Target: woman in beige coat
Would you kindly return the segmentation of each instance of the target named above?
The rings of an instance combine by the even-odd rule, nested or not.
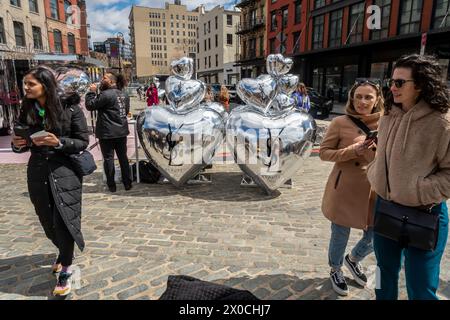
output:
[[[324,214],[332,223],[329,250],[330,279],[334,290],[341,295],[348,295],[348,288],[341,269],[343,263],[349,269],[358,285],[365,286],[367,279],[359,263],[366,256],[373,251],[372,243],[373,233],[371,220],[374,201],[366,174],[366,166],[375,158],[375,139],[368,139],[364,131],[373,131],[377,129],[384,102],[380,86],[376,83],[369,80],[364,80],[357,83],[351,88],[346,108],[347,115],[341,116],[332,120],[320,148],[320,160],[335,162],[333,169],[329,176],[322,202],[322,210]],[[344,256],[351,228],[362,229],[364,233],[362,238],[354,248],[351,253]],[[358,126],[352,118],[363,123]]]

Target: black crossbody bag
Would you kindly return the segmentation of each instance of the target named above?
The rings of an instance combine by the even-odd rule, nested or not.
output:
[[[374,232],[382,236],[392,240],[397,241],[402,248],[413,247],[428,251],[433,251],[436,247],[438,238],[439,224],[439,215],[432,212],[432,205],[419,208],[406,206],[390,201],[384,199],[378,196],[379,200],[374,219]],[[371,131],[362,121],[356,118],[349,116],[350,119],[362,130],[367,134]],[[385,159],[386,177],[388,192],[391,192],[389,180],[387,157],[385,153]]]
[[[432,251],[436,248],[439,230],[439,214],[432,212],[433,205],[421,207],[411,207],[402,205],[379,197],[379,201],[375,215],[374,224],[374,232],[384,237],[397,241],[402,248],[412,247],[428,251]],[[388,192],[390,193],[390,189],[387,158],[385,154],[386,177]]]

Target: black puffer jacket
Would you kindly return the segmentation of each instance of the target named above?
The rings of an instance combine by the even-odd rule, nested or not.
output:
[[[74,95],[63,100],[63,111],[61,117],[61,127],[50,131],[59,138],[63,145],[62,149],[57,150],[52,147],[38,147],[24,148],[17,152],[25,152],[31,149],[31,156],[28,163],[27,173],[28,187],[30,197],[47,235],[52,232],[51,227],[54,222],[46,220],[49,216],[50,201],[48,191],[48,183],[50,183],[51,193],[60,214],[78,247],[83,250],[85,245],[81,229],[82,189],[82,178],[78,177],[73,170],[67,154],[78,153],[87,148],[89,141],[89,133],[85,117],[78,104],[80,100],[79,95]],[[23,124],[28,124],[26,110],[22,110],[18,119]],[[41,125],[36,125],[31,128],[32,132],[44,129]]]
[[[129,134],[127,115],[130,109],[130,100],[128,95],[121,91],[115,88],[110,88],[103,91],[98,95],[93,92],[87,92],[85,102],[87,110],[92,111],[97,110],[98,112],[96,128],[96,136],[100,139],[109,139],[125,137]]]

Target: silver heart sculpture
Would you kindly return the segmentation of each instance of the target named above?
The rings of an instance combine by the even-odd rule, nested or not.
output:
[[[168,78],[165,83],[165,91],[167,99],[172,108],[181,111],[191,109],[196,107],[200,104],[204,97],[206,92],[206,85],[201,81],[195,80],[191,80],[193,68],[193,59],[185,57],[171,63],[171,70],[174,75],[169,77]]]
[[[291,96],[297,87],[299,80],[298,76],[290,74],[277,78],[277,94],[273,103],[273,107],[266,112],[272,114],[275,112],[279,112],[288,111],[295,107],[295,100]]]
[[[187,80],[191,79],[192,78],[193,70],[194,63],[192,58],[184,57],[180,58],[171,62],[171,70],[174,75],[182,79]]]
[[[242,100],[245,104],[264,109],[268,107],[271,104],[277,93],[276,89],[277,87],[277,80],[268,75],[262,75],[255,79],[250,78],[246,78],[241,80],[236,87],[237,93]]]
[[[316,130],[316,124],[313,118],[306,113],[296,110],[282,113],[277,116],[268,115],[259,109],[252,106],[242,106],[232,111],[227,122],[226,135],[227,144],[234,152],[234,157],[241,170],[253,179],[253,181],[270,194],[281,186],[295,174],[303,166],[303,160],[310,155],[315,138]]]
[[[170,76],[166,81],[166,85],[165,92],[170,105],[177,110],[187,110],[196,107],[200,104],[204,97],[206,91],[206,87],[204,83],[200,81],[196,80],[184,80],[174,76]]]
[[[273,77],[279,77],[288,73],[292,67],[293,65],[293,60],[290,58],[285,58],[283,55],[279,54],[272,54],[267,57],[266,64],[266,68],[269,75]]]
[[[183,112],[162,106],[155,106],[139,114],[137,122],[139,139],[148,158],[166,178],[176,186],[181,186],[196,175],[207,165],[211,163],[215,153],[223,142],[224,130],[224,121],[220,114],[211,109],[201,107]]]

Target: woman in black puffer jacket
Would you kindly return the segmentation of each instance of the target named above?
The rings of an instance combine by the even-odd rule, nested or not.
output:
[[[69,160],[68,154],[78,153],[87,148],[89,140],[88,128],[84,115],[79,106],[80,96],[76,93],[59,96],[57,90],[57,82],[53,74],[48,68],[38,67],[28,72],[24,79],[24,87],[26,95],[23,101],[19,119],[20,124],[29,126],[31,133],[43,130],[48,132],[47,136],[33,139],[31,144],[19,136],[13,136],[13,151],[20,153],[31,150],[31,156],[28,164],[27,175],[29,195],[46,235],[59,250],[58,258],[52,268],[54,273],[59,273],[57,284],[54,291],[54,295],[67,295],[70,291],[71,276],[70,267],[72,263],[75,242],[81,251],[85,245],[81,231],[82,183],[82,178],[76,175]]]

